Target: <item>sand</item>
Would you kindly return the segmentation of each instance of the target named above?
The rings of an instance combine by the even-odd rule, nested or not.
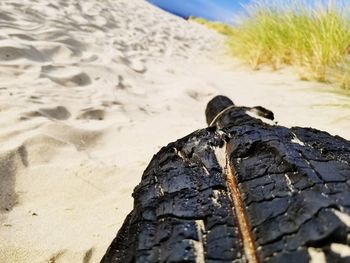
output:
[[[277,121],[283,125],[311,126],[350,139],[350,98],[333,92],[330,86],[300,81],[293,70],[271,71],[267,69],[255,72],[228,57],[224,50],[224,38],[213,31],[171,15],[141,0],[7,0],[0,2],[0,253],[0,262],[99,262],[133,204],[131,194],[147,164],[160,147],[205,126],[204,110],[207,102],[216,94],[229,95],[237,104],[249,106],[262,105],[274,111]]]

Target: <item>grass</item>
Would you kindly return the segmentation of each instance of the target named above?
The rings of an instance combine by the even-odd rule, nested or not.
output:
[[[284,65],[291,65],[298,69],[301,79],[308,80],[312,79],[323,82],[335,83],[341,88],[350,90],[350,14],[347,2],[334,0],[320,1],[315,0],[312,6],[309,1],[297,0],[259,0],[246,7],[245,15],[241,17],[239,24],[231,28],[216,25],[211,27],[225,33],[228,37],[228,45],[232,54],[241,58],[250,64],[254,69],[258,69],[263,65],[271,65],[273,69],[277,69]]]
[[[205,19],[196,17],[190,17],[190,20],[194,21],[200,24],[207,26],[207,27],[215,30],[222,34],[229,36],[231,36],[237,33],[235,28],[229,25],[218,22],[211,22]]]

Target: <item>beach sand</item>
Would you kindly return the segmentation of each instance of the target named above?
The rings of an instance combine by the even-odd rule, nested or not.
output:
[[[205,127],[204,110],[207,102],[214,96],[220,94],[227,95],[238,105],[252,106],[261,105],[273,111],[279,124],[289,126],[311,126],[350,139],[350,98],[334,93],[329,86],[300,81],[292,69],[273,72],[268,69],[254,71],[227,56],[223,37],[204,27],[171,15],[141,0],[7,0],[0,2],[0,250],[0,262],[99,262],[133,204],[131,195],[150,159],[161,147],[197,129]]]

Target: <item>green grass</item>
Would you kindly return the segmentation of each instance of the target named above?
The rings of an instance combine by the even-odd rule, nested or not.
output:
[[[298,69],[301,79],[308,80],[314,79],[318,81],[334,83],[343,88],[350,90],[350,15],[348,2],[334,0],[320,1],[312,7],[306,8],[303,0],[260,0],[246,7],[246,13],[241,19],[239,24],[232,29],[224,29],[228,38],[228,44],[232,54],[241,58],[250,64],[254,69],[258,69],[263,65],[271,65],[273,69],[277,69],[284,65],[291,65]]]
[[[205,19],[196,17],[190,17],[190,20],[194,21],[207,27],[215,30],[222,34],[229,36],[235,35],[237,30],[233,27],[229,25],[224,24],[219,22],[211,22]]]

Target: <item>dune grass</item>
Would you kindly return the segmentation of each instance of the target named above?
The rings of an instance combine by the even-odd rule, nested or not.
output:
[[[222,34],[229,36],[231,36],[237,33],[237,29],[229,25],[223,23],[217,22],[212,22],[202,18],[194,17],[190,17],[189,19],[198,23],[206,26],[207,27],[215,30]]]
[[[350,90],[350,15],[348,2],[333,0],[315,1],[311,1],[295,0],[259,0],[246,7],[246,11],[236,26],[231,30],[224,29],[228,36],[228,44],[232,54],[241,58],[250,64],[253,68],[258,69],[263,65],[271,65],[275,70],[284,65],[291,65],[298,69],[302,79],[307,80],[314,79],[318,81],[335,83],[340,87]]]

